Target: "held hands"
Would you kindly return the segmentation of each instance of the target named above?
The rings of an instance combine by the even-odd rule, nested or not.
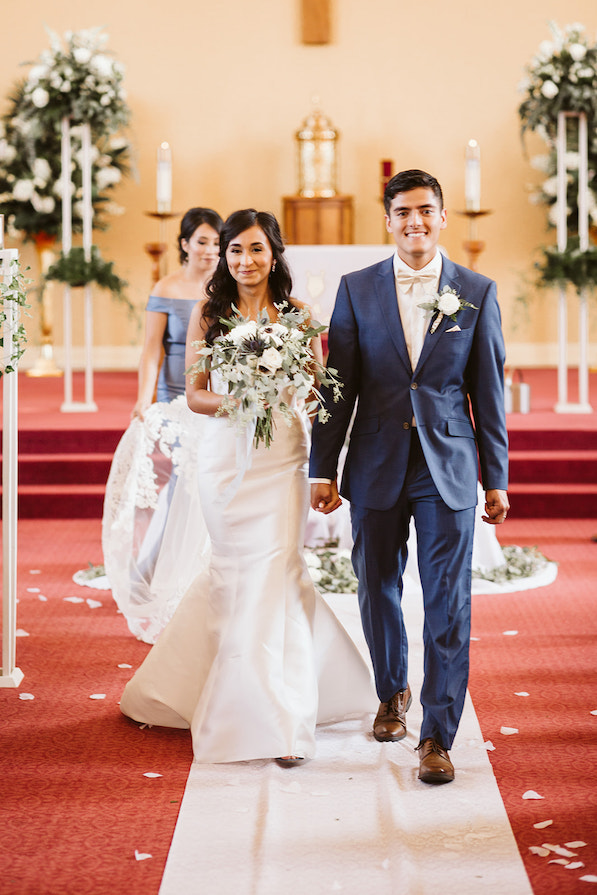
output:
[[[482,516],[483,521],[490,524],[502,524],[506,519],[508,511],[510,507],[506,491],[495,489],[486,490],[486,495],[485,510],[487,515]]]
[[[328,514],[334,511],[341,505],[342,501],[338,493],[336,481],[329,483],[311,483],[311,507],[315,510],[324,514]]]

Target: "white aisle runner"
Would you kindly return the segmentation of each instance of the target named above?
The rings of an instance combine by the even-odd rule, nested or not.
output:
[[[218,765],[192,764],[159,895],[316,895],[339,892],[349,895],[436,895],[533,895],[508,821],[469,695],[451,756],[457,772],[454,783],[433,787],[417,781],[417,746],[421,712],[418,696],[422,674],[422,611],[420,594],[405,595],[404,606],[410,645],[410,682],[413,693],[406,739],[397,744],[378,744],[371,735],[372,717],[317,728],[317,758],[300,768],[282,769],[270,760]],[[355,595],[329,596],[329,603],[366,656]],[[250,725],[251,708],[247,705],[245,722]]]

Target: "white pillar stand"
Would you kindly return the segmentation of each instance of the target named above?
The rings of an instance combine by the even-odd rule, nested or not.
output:
[[[17,465],[18,451],[18,375],[14,372],[2,376],[3,390],[2,471],[2,559],[3,563],[2,616],[2,666],[0,670],[0,687],[18,687],[24,677],[23,673],[16,665],[17,560],[17,526],[18,522],[17,503],[18,498],[17,483],[18,469]],[[12,302],[7,302],[4,307],[6,318],[2,333],[5,356],[7,346],[12,346],[12,337],[18,327],[18,313]],[[9,275],[11,263],[19,258],[17,249],[4,250],[0,226],[0,253],[1,275],[5,283]]]
[[[94,412],[98,409],[93,399],[93,365],[92,360],[93,338],[93,310],[91,285],[84,286],[84,330],[85,352],[85,402],[73,402],[72,371],[72,320],[71,287],[66,284],[64,288],[64,401],[61,407],[61,412]],[[62,122],[62,248],[66,255],[72,248],[71,178],[71,140],[69,119],[65,117]],[[91,141],[90,128],[88,124],[82,126],[83,245],[86,260],[90,261],[92,241],[91,159]]]
[[[581,251],[587,251],[589,244],[588,213],[588,136],[586,114],[561,111],[558,115],[557,146],[557,240],[559,253],[565,251],[568,239],[567,212],[566,122],[567,117],[578,118],[579,132],[578,224],[579,230],[579,247]],[[587,297],[584,291],[579,296],[578,331],[579,345],[578,388],[579,398],[577,403],[568,402],[568,369],[567,352],[568,334],[567,311],[567,294],[565,288],[560,288],[558,316],[558,401],[554,408],[556,413],[592,413],[593,409],[589,402],[588,331],[588,316]]]

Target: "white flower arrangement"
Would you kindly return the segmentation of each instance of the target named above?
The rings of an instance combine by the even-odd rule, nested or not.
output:
[[[92,189],[95,229],[106,229],[105,215],[122,211],[108,195],[129,171],[130,147],[125,137],[115,131],[128,121],[129,114],[122,85],[123,67],[101,51],[107,39],[98,29],[64,34],[65,49],[59,37],[50,32],[52,49],[43,52],[25,80],[16,86],[10,98],[10,108],[0,122],[0,201],[6,216],[7,230],[14,237],[35,238],[38,233],[51,238],[61,233],[61,119],[65,114],[71,118],[72,156],[73,230],[80,233],[82,226],[81,123],[89,122],[92,129]]]
[[[325,367],[313,357],[310,345],[312,339],[326,328],[309,320],[309,311],[294,308],[284,311],[282,306],[277,306],[279,311],[278,322],[272,322],[265,311],[261,312],[257,321],[246,319],[233,307],[234,313],[230,319],[221,318],[221,323],[230,330],[209,345],[202,341],[192,343],[197,349],[198,359],[186,372],[191,375],[201,372],[217,373],[228,389],[217,415],[226,414],[239,429],[255,424],[254,446],[263,442],[266,448],[270,447],[273,437],[273,411],[277,410],[289,424],[296,414],[295,401],[303,401],[307,413],[317,412],[320,421],[325,422],[329,415],[322,405],[322,398],[316,386],[316,381],[332,388],[334,401],[341,398],[341,386],[335,370]]]
[[[430,334],[434,334],[440,324],[445,316],[450,317],[455,323],[457,314],[462,308],[467,307],[478,311],[478,308],[471,303],[461,299],[459,294],[452,288],[446,285],[442,290],[417,306],[427,311],[427,316],[437,315],[430,328]]]
[[[100,28],[91,28],[76,32],[68,31],[61,37],[48,29],[52,48],[43,52],[31,69],[24,85],[24,97],[23,112],[25,120],[39,118],[56,121],[67,115],[73,125],[89,123],[93,131],[111,134],[128,123],[130,113],[126,101],[126,93],[123,85],[124,67],[102,50],[109,37]]]
[[[526,68],[527,75],[518,89],[526,96],[519,109],[523,133],[526,129],[537,131],[553,145],[557,134],[557,118],[560,111],[586,112],[590,127],[595,124],[597,117],[597,44],[589,44],[583,24],[573,23],[560,29],[553,21],[549,24],[553,40],[542,42],[537,53]]]

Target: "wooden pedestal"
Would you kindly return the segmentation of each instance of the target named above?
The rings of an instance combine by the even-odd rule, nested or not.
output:
[[[289,244],[304,245],[320,245],[351,244],[353,240],[353,200],[351,196],[338,195],[330,198],[312,198],[297,196],[283,197],[283,222],[285,239]]]

